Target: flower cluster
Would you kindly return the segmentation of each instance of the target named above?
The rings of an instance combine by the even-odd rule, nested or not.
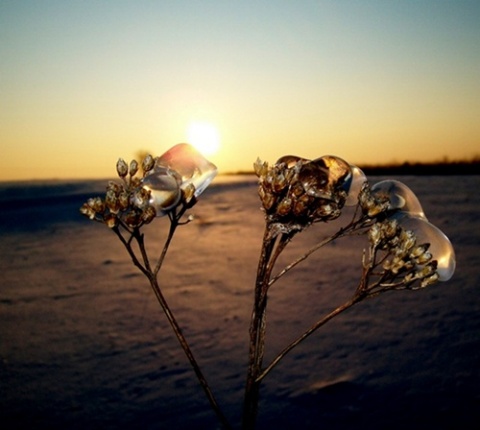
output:
[[[364,215],[370,218],[374,218],[378,217],[386,212],[390,207],[390,201],[388,196],[384,194],[373,194],[369,183],[365,182],[358,196],[358,202],[361,209]]]
[[[176,217],[195,204],[197,198],[209,184],[216,174],[217,170],[215,166],[207,160],[192,147],[187,144],[180,144],[173,147],[160,157],[154,159],[151,155],[147,155],[142,164],[143,174],[141,178],[136,176],[139,169],[138,161],[134,160],[129,165],[122,159],[118,160],[116,168],[121,183],[110,181],[107,186],[106,194],[103,198],[99,197],[90,198],[80,209],[81,213],[92,220],[103,222],[112,229],[120,224],[127,228],[138,228],[142,225],[150,223],[155,217],[167,215]],[[177,207],[181,209],[177,214]]]
[[[370,275],[376,275],[376,280],[371,287],[363,286],[370,291],[381,289],[414,289],[421,288],[439,281],[445,281],[451,278],[455,270],[455,254],[451,243],[444,233],[428,221],[417,197],[405,184],[395,180],[385,180],[372,185],[364,184],[359,196],[359,205],[364,215],[374,221],[367,232],[370,245],[369,260],[366,266]]]
[[[347,198],[352,180],[352,170],[350,165],[338,157],[328,156],[321,157],[312,161],[294,156],[287,156],[280,158],[271,168],[266,162],[262,162],[258,159],[254,166],[255,172],[259,179],[259,194],[268,223],[275,223],[281,226],[287,232],[301,230],[313,222],[333,220],[339,216]]]
[[[373,283],[376,292],[378,288],[397,289],[424,287],[439,280],[446,281],[453,275],[455,268],[455,255],[450,241],[440,230],[429,222],[417,197],[405,184],[395,180],[385,180],[370,186],[361,170],[334,156],[324,156],[312,161],[294,156],[283,156],[271,167],[265,162],[257,161],[254,166],[255,172],[259,178],[259,194],[265,214],[270,237],[275,237],[279,234],[291,234],[301,231],[310,224],[319,221],[329,221],[339,217],[344,205],[357,204],[358,208],[351,223],[342,230],[342,234],[368,232],[370,243],[370,260],[366,266],[369,280],[376,279]],[[375,259],[382,254],[380,262]]]
[[[139,169],[138,161],[134,160],[128,165],[123,159],[119,159],[117,163],[117,173],[122,182],[109,181],[106,190],[105,197],[94,197],[87,200],[80,209],[81,213],[90,219],[104,223],[111,228],[115,227],[122,223],[130,227],[138,227],[143,224],[148,224],[156,217],[156,209],[150,204],[151,194],[149,190],[145,189],[142,185],[142,180],[136,176]],[[153,168],[154,164],[154,158],[148,154],[142,163],[143,176],[148,175]]]
[[[430,243],[419,243],[414,231],[405,229],[394,219],[388,219],[376,223],[367,231],[370,245],[370,268],[376,265],[381,266],[383,270],[378,285],[383,288],[398,289],[403,289],[407,288],[414,289],[425,287],[438,281],[439,277],[437,271],[437,260],[433,260],[432,254],[429,250]],[[378,251],[383,251],[383,255],[376,261]]]

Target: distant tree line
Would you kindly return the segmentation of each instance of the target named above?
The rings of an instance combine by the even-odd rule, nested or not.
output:
[[[374,165],[358,166],[368,175],[438,175],[476,175],[480,174],[480,157],[476,157],[469,161],[452,161],[444,160],[439,162],[425,163],[415,162],[417,163],[405,162],[402,164]]]

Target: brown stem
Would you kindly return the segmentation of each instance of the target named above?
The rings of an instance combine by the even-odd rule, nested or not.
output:
[[[205,377],[204,376],[190,348],[188,343],[179,326],[166,300],[161,291],[157,277],[180,219],[185,210],[181,210],[178,214],[175,214],[170,217],[170,227],[169,232],[160,256],[154,270],[152,271],[144,242],[144,236],[140,232],[138,228],[130,232],[131,236],[128,241],[124,238],[117,226],[113,229],[125,247],[133,262],[148,279],[157,299],[173,330],[194,371],[197,378],[205,393],[210,404],[222,426],[226,430],[231,430],[231,426],[222,412]],[[131,246],[132,237],[136,239],[144,264],[142,264]]]
[[[177,338],[189,361],[195,373],[197,378],[205,393],[209,401],[212,408],[216,414],[220,422],[225,430],[230,430],[231,426],[222,412],[205,377],[192,352],[186,339],[181,330],[162,293],[155,275],[149,277],[150,283],[159,303],[161,306]]]
[[[128,253],[131,258],[133,263],[144,275],[148,277],[149,276],[149,272],[140,262],[132,248],[131,243],[132,237],[133,239],[133,234],[131,234],[131,238],[127,241],[123,236],[118,227],[114,227],[113,230],[120,240],[126,249]]]
[[[244,430],[254,430],[258,407],[260,384],[257,380],[262,368],[266,331],[267,294],[269,286],[269,280],[276,260],[291,238],[291,235],[285,234],[272,238],[269,224],[267,224],[264,235],[261,253],[257,270],[257,276],[255,286],[255,295],[250,327],[249,363],[246,382],[242,425]]]
[[[319,249],[337,239],[347,235],[360,228],[360,229],[365,227],[365,222],[369,219],[362,217],[356,220],[356,211],[354,216],[350,223],[346,226],[339,229],[336,233],[331,236],[326,238],[315,245],[311,248],[304,254],[288,265],[281,271],[276,275],[270,279],[269,286],[270,286],[300,263],[308,258],[310,255],[319,250]]]

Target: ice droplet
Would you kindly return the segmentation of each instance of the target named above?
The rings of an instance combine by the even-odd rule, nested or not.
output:
[[[156,159],[155,168],[167,168],[176,172],[180,177],[180,186],[183,190],[191,183],[195,188],[195,197],[199,196],[211,182],[216,175],[218,171],[216,166],[205,158],[192,146],[186,143],[182,143],[174,146],[162,155]]]
[[[335,188],[340,187],[347,181],[351,174],[351,169],[349,164],[344,160],[338,157],[334,156],[327,155],[319,158],[313,161],[313,163],[320,163],[324,165],[328,170],[328,180],[330,185]]]
[[[430,243],[429,251],[432,255],[433,259],[438,261],[437,271],[440,281],[447,281],[453,276],[456,266],[455,254],[452,244],[446,235],[438,228],[429,222],[424,218],[413,216],[403,213],[399,213],[394,217],[403,228],[414,232],[417,239],[416,245]]]
[[[387,197],[390,202],[390,210],[397,210],[408,213],[413,216],[422,218],[426,220],[427,219],[419,200],[411,189],[401,182],[396,180],[384,180],[373,185],[371,191],[374,196],[383,197]]]
[[[176,172],[164,167],[155,165],[153,169],[146,175],[142,181],[142,186],[146,189],[150,191],[150,205],[154,207],[158,216],[162,216],[166,214],[166,212],[176,206],[179,202],[181,198],[181,191],[180,187],[181,183],[181,178]]]
[[[335,198],[337,190],[344,187],[344,184],[351,174],[350,166],[340,157],[328,156],[323,156],[303,165],[299,174],[299,178],[307,194],[318,198],[322,198],[331,200]]]
[[[345,203],[346,206],[355,206],[358,201],[358,196],[362,188],[364,183],[367,182],[367,178],[363,171],[359,168],[357,166],[351,165],[351,175],[348,179],[346,184],[348,193],[348,196]]]

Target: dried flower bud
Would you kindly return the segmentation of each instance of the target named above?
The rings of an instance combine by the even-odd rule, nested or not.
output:
[[[156,217],[156,213],[155,209],[151,206],[148,206],[142,213],[141,218],[143,222],[148,224],[149,223]]]
[[[312,161],[294,156],[286,156],[279,159],[276,164],[271,167],[258,159],[254,165],[255,172],[259,177],[259,195],[268,220],[270,224],[279,223],[284,225],[284,232],[299,231],[314,222],[331,220],[340,216],[341,209],[345,203],[347,193],[343,187],[351,172],[349,165],[337,157],[325,156]]]
[[[111,191],[110,190],[116,195],[117,195],[123,190],[123,186],[113,181],[109,181],[107,187],[107,191]]]
[[[118,159],[116,167],[117,171],[119,177],[124,178],[128,173],[128,166],[126,162],[121,158]]]
[[[116,213],[118,212],[120,207],[119,202],[117,196],[113,190],[107,190],[105,198],[105,203],[108,208],[112,213]]]
[[[277,209],[277,213],[281,216],[284,216],[289,214],[292,208],[292,202],[293,204],[292,198],[288,197],[285,197],[278,205]]]
[[[389,202],[386,197],[382,196],[373,195],[370,186],[366,181],[363,185],[358,197],[358,200],[364,214],[371,218],[375,217],[382,213],[386,212],[389,208]]]
[[[129,172],[131,177],[132,177],[137,173],[138,169],[138,162],[136,160],[132,160],[130,163],[130,167]]]
[[[439,276],[438,273],[434,273],[434,274],[423,279],[420,286],[422,288],[426,287],[435,283],[439,280]]]
[[[124,219],[126,223],[130,226],[134,227],[139,225],[141,221],[141,217],[140,214],[135,211],[131,210],[133,211],[130,211],[126,214]]]
[[[108,214],[104,219],[105,224],[110,228],[113,228],[118,225],[118,219],[116,215],[114,214]]]
[[[393,239],[399,233],[398,224],[395,220],[387,220],[382,224],[384,228],[383,230],[385,239],[390,240],[388,239]]]
[[[105,209],[105,204],[100,197],[94,197],[96,198],[92,198],[88,199],[87,204],[97,213],[103,213]]]
[[[126,210],[128,207],[130,203],[130,200],[128,192],[124,191],[121,191],[118,197],[118,201],[120,210]]]
[[[87,203],[85,203],[81,206],[80,210],[81,214],[82,214],[92,220],[95,218],[95,214],[96,214],[92,207]]]
[[[140,209],[144,209],[145,208],[149,205],[150,197],[150,193],[147,189],[143,188],[139,188],[134,192],[132,201],[134,206]]]
[[[371,244],[374,248],[376,248],[380,245],[382,238],[382,232],[381,225],[380,223],[376,223],[372,225],[368,231],[368,238]]]
[[[258,157],[256,161],[254,164],[254,168],[255,174],[259,177],[263,177],[267,174],[268,168],[268,163],[266,162],[262,162]]]
[[[142,162],[142,168],[144,173],[146,173],[150,171],[154,166],[155,162],[153,158],[149,153]]]

